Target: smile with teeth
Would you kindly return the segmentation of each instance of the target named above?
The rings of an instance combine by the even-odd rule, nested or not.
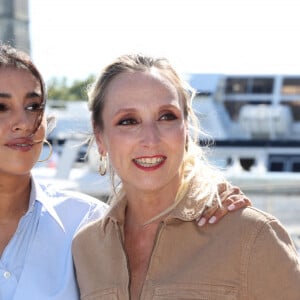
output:
[[[32,144],[25,144],[21,143],[23,144],[15,144],[15,146],[20,147],[25,147],[32,146]]]
[[[167,158],[165,157],[159,156],[161,157],[146,157],[134,159],[133,161],[137,164],[143,167],[148,168],[154,167],[159,165]]]

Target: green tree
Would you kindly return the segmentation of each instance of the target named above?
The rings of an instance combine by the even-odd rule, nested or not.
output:
[[[87,79],[83,80],[75,80],[71,83],[68,83],[68,82],[67,78],[52,78],[47,84],[48,99],[59,100],[63,100],[67,101],[70,100],[74,101],[79,100],[84,100],[88,97],[86,91],[88,86],[95,80],[95,76],[93,75],[89,75]]]

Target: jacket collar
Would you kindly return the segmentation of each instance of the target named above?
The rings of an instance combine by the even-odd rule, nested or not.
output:
[[[221,202],[228,198],[232,196],[236,198],[237,197],[244,198],[245,196],[238,187],[233,186],[227,182],[222,182],[217,185],[213,191],[213,187],[203,188],[199,189],[197,188],[201,183],[194,179],[191,180],[190,185],[185,195],[174,207],[167,216],[164,220],[178,219],[185,221],[191,221],[200,218],[203,214],[206,209],[211,207],[215,207],[219,206]],[[127,205],[127,200],[125,196],[122,196],[119,200],[115,200],[108,212],[105,218],[107,221],[110,219],[122,225],[124,224],[125,220],[125,213]]]
[[[191,221],[201,217],[204,211],[209,207],[218,205],[218,197],[220,201],[227,197],[231,194],[236,193],[236,190],[233,190],[228,183],[222,183],[217,186],[216,193],[218,196],[215,196],[210,202],[210,195],[212,195],[212,191],[208,189],[206,190],[202,190],[200,195],[199,190],[200,189],[196,189],[196,181],[192,180],[189,187],[187,192],[183,198],[177,203],[165,219],[166,220],[175,219],[179,219],[183,221]],[[127,200],[125,196],[124,196],[114,202],[112,205],[106,216],[106,218],[123,225],[125,220],[125,213],[127,205]]]

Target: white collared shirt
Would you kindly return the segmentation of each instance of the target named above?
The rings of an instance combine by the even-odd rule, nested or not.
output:
[[[79,228],[88,223],[103,216],[106,210],[107,205],[96,199],[86,195],[74,192],[57,191],[52,187],[46,187],[38,184],[32,178],[32,188],[30,198],[29,208],[26,214],[21,218],[17,230],[2,254],[0,261],[0,300],[75,300],[79,299],[74,273],[71,250],[72,239]]]

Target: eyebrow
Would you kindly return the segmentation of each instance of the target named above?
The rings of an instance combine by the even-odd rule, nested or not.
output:
[[[32,92],[28,92],[25,96],[26,99],[35,98],[40,98],[42,97],[41,93],[39,93],[34,91]],[[8,99],[12,98],[12,95],[8,93],[2,92],[0,92],[0,98],[8,98]]]
[[[137,111],[138,110],[134,107],[125,107],[127,108],[122,108],[116,111],[115,114],[124,113],[129,113]],[[180,106],[176,105],[172,103],[167,103],[169,104],[164,104],[160,106],[159,107],[160,110],[169,109],[180,109]]]
[[[12,96],[10,94],[6,93],[0,92],[0,98],[9,98]]]
[[[42,96],[42,94],[34,91],[32,92],[30,92],[26,94],[26,98],[41,98]]]

